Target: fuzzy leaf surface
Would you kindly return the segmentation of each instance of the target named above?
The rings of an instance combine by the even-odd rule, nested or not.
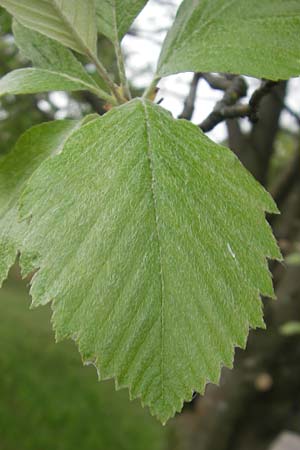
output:
[[[89,90],[99,96],[103,96],[103,92],[99,92],[99,89],[90,83],[88,84],[82,80],[63,73],[37,68],[26,68],[24,69],[18,69],[8,73],[8,74],[1,78],[0,83],[0,97],[7,94],[12,94],[16,95],[21,94],[30,94],[51,91],[72,91]]]
[[[21,23],[25,26],[41,33],[60,42],[64,45],[80,53],[85,54],[88,48],[92,53],[96,53],[97,35],[95,5],[94,0],[79,1],[75,0],[24,0],[20,1],[14,0],[0,0],[0,4]]]
[[[146,4],[148,0],[96,0],[97,22],[98,31],[112,41],[121,40],[128,30],[133,21]]]
[[[48,70],[69,76],[74,79],[83,84],[84,89],[94,89],[98,86],[91,76],[90,77],[81,64],[76,58],[71,51],[56,41],[40,33],[25,27],[14,19],[13,26],[13,32],[16,44],[24,56],[30,60],[35,67]]]
[[[78,125],[78,121],[55,121],[36,126],[26,131],[19,139],[13,150],[6,155],[0,158],[0,286],[7,275],[8,271],[13,264],[19,249],[23,234],[26,224],[18,221],[17,207],[20,195],[27,181],[40,164],[47,158],[59,150],[65,141]]]
[[[131,398],[140,397],[142,401],[163,423],[182,408],[183,400],[191,398],[193,390],[202,392],[207,381],[218,382],[221,364],[232,365],[234,345],[244,346],[249,327],[264,326],[260,293],[273,297],[273,288],[265,257],[280,258],[280,253],[265,218],[265,211],[277,212],[273,200],[242,166],[231,151],[210,141],[195,125],[183,120],[175,120],[159,106],[139,98],[109,112],[75,132],[67,142],[62,153],[42,164],[30,180],[21,199],[20,214],[23,219],[31,218],[22,249],[34,255],[34,265],[39,269],[33,280],[31,290],[34,305],[45,304],[52,300],[53,322],[58,339],[70,337],[76,340],[84,360],[96,364],[100,379],[115,377],[117,387],[129,387]]]
[[[300,1],[294,0],[184,0],[180,7],[174,23],[165,40],[158,65],[158,76],[164,76],[180,72],[192,71],[237,73],[274,80],[291,78],[300,74]]]

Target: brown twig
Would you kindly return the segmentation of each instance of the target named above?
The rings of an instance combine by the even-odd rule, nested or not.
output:
[[[251,97],[249,101],[249,112],[248,116],[249,118],[252,122],[256,122],[258,119],[258,112],[260,104],[262,100],[266,95],[270,93],[274,86],[275,87],[278,83],[278,82],[267,80],[263,80],[260,87],[256,90],[254,92]]]
[[[300,148],[297,148],[295,155],[291,162],[288,165],[274,185],[271,189],[271,193],[278,207],[281,208],[283,203],[290,191],[295,181],[299,179],[300,171]]]
[[[248,87],[244,78],[238,76],[234,76],[231,81],[226,79],[230,86],[225,91],[223,98],[215,106],[213,110],[203,122],[198,126],[205,132],[211,131],[217,124],[228,119],[248,117],[251,122],[255,123],[258,119],[258,112],[261,101],[272,89],[278,83],[276,82],[267,80],[263,80],[260,87],[254,92],[250,99],[248,104],[239,103],[239,101],[242,97],[246,96]],[[223,84],[224,79],[220,78]]]
[[[200,79],[201,79],[202,75],[201,73],[195,73],[192,80],[190,85],[190,89],[188,95],[185,100],[183,109],[181,113],[178,117],[178,118],[182,119],[191,120],[194,110],[196,98],[198,84]]]
[[[240,117],[241,111],[236,111],[236,104],[240,98],[246,96],[248,87],[245,79],[239,76],[235,76],[230,83],[228,87],[225,91],[224,95],[221,101],[217,102],[213,110],[207,117],[199,126],[205,133],[211,130],[218,124],[224,120],[230,115],[230,117]]]
[[[231,86],[231,81],[233,80],[228,79],[226,76],[214,75],[210,73],[202,73],[202,77],[209,85],[212,89],[220,90],[225,91]]]

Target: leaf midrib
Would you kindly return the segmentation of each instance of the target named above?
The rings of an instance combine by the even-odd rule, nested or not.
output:
[[[117,18],[116,11],[116,0],[112,0],[112,10],[113,24],[114,40],[115,40],[114,44],[117,45],[119,37],[118,34]]]
[[[147,109],[147,105],[145,100],[141,100],[142,105],[144,110],[145,120],[145,124],[147,140],[147,154],[148,164],[150,176],[150,187],[153,206],[154,218],[157,240],[159,249],[158,254],[159,265],[160,291],[161,295],[160,296],[161,303],[160,307],[161,315],[161,334],[160,357],[160,367],[161,389],[162,400],[164,400],[165,393],[164,386],[164,326],[165,322],[164,311],[164,304],[165,286],[163,274],[162,252],[161,241],[161,237],[159,229],[159,224],[157,210],[158,210],[157,203],[157,199],[155,191],[155,186],[156,182],[154,174],[154,166],[152,154],[151,149],[150,128],[150,124],[149,115]]]
[[[36,72],[52,75],[54,75],[58,77],[64,78],[68,81],[80,84],[82,86],[98,95],[100,93],[98,89],[94,86],[84,81],[83,79],[74,77],[68,74],[61,72],[54,71],[46,69],[31,67],[30,68],[18,69],[14,72],[16,72],[20,73],[21,71],[25,73],[38,73]]]
[[[58,5],[57,6],[56,0],[50,0],[53,7],[57,13],[58,15],[65,24],[69,30],[71,35],[72,35],[76,42],[82,50],[84,54],[87,54],[89,51],[85,43],[69,21],[68,19]],[[92,53],[94,53],[94,49],[91,49]]]

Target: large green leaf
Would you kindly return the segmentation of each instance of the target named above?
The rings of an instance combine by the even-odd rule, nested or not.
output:
[[[61,154],[44,162],[29,181],[21,200],[21,217],[30,219],[22,249],[34,255],[33,260],[23,262],[25,273],[33,263],[38,270],[33,280],[31,290],[34,305],[45,304],[52,300],[53,322],[58,339],[71,337],[77,341],[84,360],[96,364],[100,379],[115,377],[117,387],[129,386],[131,398],[138,397],[164,422],[182,407],[183,400],[191,398],[193,390],[203,392],[206,381],[218,382],[221,364],[232,365],[234,345],[244,346],[249,327],[263,326],[262,307],[259,293],[274,296],[266,258],[280,258],[280,253],[265,218],[264,211],[277,212],[276,207],[269,195],[242,166],[231,151],[212,142],[190,122],[175,120],[162,108],[147,101],[136,99],[110,112],[79,130],[68,140]]]
[[[66,46],[80,53],[86,54],[88,49],[91,53],[96,53],[97,34],[96,25],[96,17],[94,0],[78,1],[74,0],[0,0],[0,5],[7,9],[17,20],[25,26],[41,33],[60,42]]]
[[[158,76],[165,76],[173,73],[191,71],[205,71],[239,73],[261,78],[276,80],[289,78],[300,74],[300,0],[184,0],[180,7],[174,24],[169,32],[163,47],[158,66]]]
[[[7,94],[29,94],[50,91],[71,91],[88,90],[103,98],[107,95],[103,91],[92,84],[66,74],[53,71],[36,68],[27,68],[25,69],[18,69],[7,74],[0,81],[0,97]]]
[[[6,277],[9,269],[14,262],[18,251],[20,247],[20,242],[26,225],[17,221],[17,206],[20,194],[29,178],[41,163],[52,154],[59,151],[65,141],[69,136],[79,125],[79,121],[55,121],[36,126],[30,129],[21,136],[13,150],[6,155],[0,158],[0,286]]]
[[[107,37],[113,42],[117,40],[121,40],[122,38],[128,30],[133,21],[146,4],[148,0],[96,0],[97,21],[98,31]]]

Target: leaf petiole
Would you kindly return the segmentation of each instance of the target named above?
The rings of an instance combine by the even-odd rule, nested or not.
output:
[[[156,92],[156,87],[161,78],[156,75],[155,75],[153,79],[149,85],[145,90],[142,96],[142,98],[144,98],[152,100],[154,99]]]
[[[114,45],[117,61],[118,68],[120,79],[121,84],[123,92],[127,99],[129,100],[132,98],[129,86],[128,80],[126,76],[126,71],[125,66],[124,59],[120,43],[118,39],[116,39]]]
[[[126,102],[126,99],[120,94],[119,89],[119,88],[113,81],[110,77],[106,69],[96,55],[87,48],[86,49],[86,54],[92,63],[94,63],[97,71],[102,78],[105,82],[113,95],[114,100],[113,104],[122,104]]]

